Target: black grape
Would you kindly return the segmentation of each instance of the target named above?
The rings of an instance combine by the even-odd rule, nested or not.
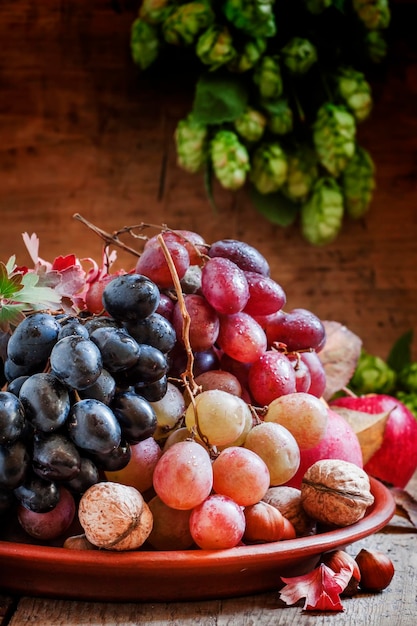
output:
[[[59,322],[52,315],[45,313],[34,313],[23,320],[17,327],[9,339],[7,347],[7,356],[17,365],[28,367],[43,364],[47,361],[51,351],[57,340],[60,327]]]
[[[91,340],[78,336],[68,336],[57,342],[52,350],[50,357],[51,370],[61,382],[74,389],[84,389],[90,386],[97,380],[101,373],[103,365],[100,350]]]
[[[148,401],[144,398],[131,391],[124,391],[116,394],[111,406],[111,408],[120,424],[121,425],[122,433],[128,443],[135,444],[153,435],[157,426],[157,419],[154,410]]]
[[[156,402],[162,399],[165,395],[167,391],[168,385],[168,377],[165,375],[159,379],[151,383],[143,383],[139,382],[133,387],[136,393],[144,398],[149,402]]]
[[[74,335],[83,337],[88,339],[89,333],[87,329],[81,322],[78,317],[67,317],[60,321],[60,325],[61,327],[58,334],[58,341],[63,338],[69,336],[74,336]]]
[[[99,349],[102,357],[103,365],[110,373],[115,372],[131,368],[136,364],[139,358],[140,350],[138,343],[124,328],[102,327],[93,331],[90,335],[91,342],[94,342]]]
[[[123,440],[119,445],[119,446],[109,453],[105,454],[97,454],[93,455],[93,458],[101,470],[111,472],[120,470],[127,466],[131,458],[131,448],[129,443]]]
[[[100,472],[93,460],[87,457],[81,457],[79,473],[73,478],[67,481],[63,481],[63,485],[67,487],[72,492],[78,494],[82,494],[91,486],[99,482],[100,480]]]
[[[52,510],[58,504],[60,497],[59,487],[53,482],[45,480],[37,476],[33,475],[28,478],[23,484],[13,491],[18,501],[26,508],[37,513],[44,513]]]
[[[0,489],[12,490],[22,484],[25,479],[30,463],[30,457],[26,447],[22,441],[19,440],[8,446],[4,446],[0,445]]]
[[[19,399],[12,393],[8,391],[2,391],[0,394],[0,443],[1,445],[13,443],[15,441],[20,438],[24,431],[26,422],[24,408]]]
[[[125,326],[131,335],[135,338],[137,342],[150,345],[160,350],[161,352],[166,353],[174,348],[176,341],[176,333],[173,326],[165,317],[160,314],[155,312],[144,319],[126,323]]]
[[[76,447],[68,438],[63,435],[58,433],[46,434],[39,433],[34,436],[34,441],[32,457],[32,466],[35,473],[41,477],[53,481],[57,481],[70,480],[76,477],[80,471],[81,463],[80,455]]]
[[[109,405],[114,396],[116,389],[116,383],[114,378],[107,370],[103,369],[97,380],[90,386],[78,392],[81,399],[92,398],[100,401],[105,404]]]
[[[70,438],[78,447],[93,454],[108,454],[118,447],[121,441],[121,428],[119,423],[114,414],[106,404],[94,399],[83,399],[73,404],[68,420],[67,427]]]
[[[68,417],[71,405],[69,391],[53,373],[38,373],[28,378],[23,384],[20,391],[19,398],[23,405],[25,410],[26,417],[36,429],[45,432],[55,431],[63,425]]]
[[[104,289],[102,298],[104,308],[113,318],[122,322],[128,322],[134,320],[143,319],[152,313],[156,311],[160,298],[160,294],[159,289],[155,283],[147,277],[140,274],[127,274],[118,276],[109,282]]]

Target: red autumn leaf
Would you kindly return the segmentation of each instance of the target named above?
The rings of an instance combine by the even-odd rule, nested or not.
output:
[[[324,611],[342,611],[344,610],[340,600],[340,593],[345,589],[351,578],[353,569],[350,565],[342,568],[337,574],[322,562],[319,566],[309,573],[304,575],[288,578],[280,578],[286,584],[280,592],[280,597],[285,603],[289,605],[297,603],[300,599],[305,598],[303,609],[315,611],[319,610]]]
[[[66,256],[60,256],[55,258],[52,265],[52,269],[55,270],[62,271],[75,265],[79,264],[77,259],[74,254],[70,254]]]

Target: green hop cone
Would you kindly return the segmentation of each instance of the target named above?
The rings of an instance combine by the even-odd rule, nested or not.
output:
[[[260,145],[253,154],[250,173],[250,179],[260,194],[267,194],[275,192],[279,190],[286,180],[288,167],[287,158],[285,153],[279,143],[275,142],[273,143],[265,143]]]
[[[213,170],[216,177],[224,188],[229,189],[234,191],[242,187],[245,183],[247,174],[250,166],[249,159],[249,155],[246,148],[239,140],[238,136],[233,131],[223,130],[219,130],[212,139],[210,146],[210,153]]]
[[[396,392],[396,396],[400,402],[406,406],[417,419],[417,393],[408,393],[400,390]]]
[[[316,154],[307,146],[303,145],[296,149],[287,153],[288,167],[287,177],[281,190],[287,198],[296,203],[304,202],[307,200],[318,177],[318,168]]]
[[[170,44],[178,46],[188,46],[193,44],[201,32],[212,24],[214,20],[214,14],[210,6],[207,2],[202,1],[200,2],[192,2],[180,5],[169,15],[162,25],[162,30],[165,41]]]
[[[229,71],[237,73],[243,73],[253,68],[265,52],[267,44],[266,39],[262,38],[257,38],[246,41],[241,49],[237,50],[236,54],[227,66]]]
[[[241,116],[234,121],[234,126],[239,135],[247,141],[252,143],[260,140],[265,130],[267,119],[260,111],[249,107]]]
[[[334,179],[329,177],[319,178],[315,184],[310,197],[306,203],[302,205],[300,214],[301,222],[301,232],[305,239],[310,243],[318,246],[325,245],[332,242],[336,238],[340,231],[342,225],[343,215],[343,197],[340,187]]]
[[[398,374],[398,386],[404,391],[417,394],[417,361],[409,364],[402,368]]]
[[[137,65],[143,70],[147,68],[155,61],[159,54],[160,44],[156,27],[146,22],[139,18],[137,18],[132,24],[131,28],[130,43],[130,48],[133,61]]]
[[[233,46],[233,39],[227,27],[215,25],[211,25],[198,39],[196,47],[196,54],[204,64],[208,66],[211,71],[215,70],[231,61],[236,55],[236,51]]]
[[[358,122],[365,120],[368,116],[372,108],[372,101],[371,88],[363,73],[352,68],[340,68],[336,76],[336,82],[338,94],[348,108],[353,114]]]
[[[365,44],[368,56],[373,63],[379,63],[383,61],[387,54],[387,44],[385,39],[381,32],[377,30],[373,30],[366,33]]]
[[[345,107],[336,105],[329,103],[325,103],[318,111],[316,119],[313,126],[313,139],[315,148],[320,162],[327,171],[333,176],[338,177],[344,169],[355,152],[355,146],[356,124],[353,115],[347,111]]]
[[[291,74],[305,74],[317,60],[317,51],[315,46],[307,39],[299,37],[293,37],[281,50],[282,59],[283,63]]]
[[[177,153],[177,163],[183,169],[191,173],[195,173],[201,170],[207,159],[208,147],[208,131],[206,126],[194,120],[191,114],[184,119],[178,122],[175,132],[175,141]]]
[[[223,4],[223,12],[228,21],[237,29],[252,37],[273,37],[276,33],[276,27],[274,11],[275,0],[227,0]]]
[[[139,11],[139,17],[150,24],[159,24],[165,21],[170,14],[175,9],[176,3],[172,0],[142,0],[142,2]]]
[[[375,187],[375,179],[374,175],[375,169],[373,161],[369,153],[361,147],[357,146],[354,155],[347,165],[342,174],[341,183],[345,201],[345,207],[348,215],[354,219],[359,219],[366,213],[370,205]]]
[[[321,14],[325,9],[332,5],[333,0],[304,0],[304,4],[309,12],[315,15]]]
[[[285,135],[293,131],[293,112],[287,100],[283,98],[273,101],[267,101],[264,103],[264,107],[268,115],[268,129],[274,134],[281,135]]]
[[[353,0],[352,2],[353,8],[359,19],[368,30],[383,29],[388,28],[391,18],[389,4],[388,0]]]
[[[393,391],[396,383],[396,373],[388,365],[384,360],[377,356],[371,355],[362,350],[361,354],[354,373],[350,381],[349,386],[359,395],[372,393],[389,394]]]
[[[254,70],[253,81],[258,88],[261,99],[265,100],[272,99],[276,99],[280,98],[283,92],[283,85],[281,71],[278,59],[278,57],[274,56],[264,55]]]

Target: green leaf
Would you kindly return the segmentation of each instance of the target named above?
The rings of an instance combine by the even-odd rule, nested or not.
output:
[[[27,273],[22,278],[23,289],[19,292],[18,297],[19,302],[27,303],[32,305],[34,309],[39,308],[46,308],[53,304],[57,304],[61,302],[61,297],[55,290],[48,287],[41,287],[37,286],[40,277],[34,273]]]
[[[387,364],[397,373],[401,371],[405,366],[410,364],[412,360],[411,349],[413,338],[413,330],[409,330],[398,339],[393,346],[387,358]]]
[[[8,274],[8,269],[6,265],[2,262],[0,262],[0,296],[4,299],[13,299],[16,293],[22,289],[21,285],[22,279],[22,274],[17,274],[10,277]]]
[[[282,227],[287,227],[294,223],[299,213],[299,206],[283,196],[280,192],[268,194],[261,194],[253,185],[250,190],[251,199],[256,209],[272,223]]]
[[[5,305],[0,306],[0,327],[7,329],[9,325],[13,326],[17,326],[24,318],[23,309],[23,305],[17,304],[9,305],[5,304]]]
[[[225,122],[233,121],[243,113],[247,105],[248,99],[248,94],[241,80],[232,76],[216,73],[211,74],[203,74],[197,82],[192,112],[194,119],[198,122],[204,124],[221,124]]]

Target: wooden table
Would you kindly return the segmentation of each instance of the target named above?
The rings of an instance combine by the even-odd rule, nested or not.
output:
[[[343,598],[344,612],[334,613],[303,612],[300,605],[288,607],[281,602],[277,591],[245,597],[209,601],[169,603],[128,603],[118,604],[99,602],[74,601],[25,596],[15,598],[0,596],[0,626],[23,626],[29,624],[38,624],[44,626],[76,626],[86,624],[92,625],[131,626],[138,624],[166,625],[233,626],[289,626],[300,624],[307,626],[358,626],[365,623],[369,626],[414,626],[417,616],[417,539],[416,530],[404,517],[394,516],[390,523],[381,531],[348,547],[346,551],[355,556],[362,547],[380,550],[390,557],[395,565],[396,571],[390,586],[382,592],[374,594],[361,593],[352,598]],[[417,497],[417,472],[406,488],[412,496]]]

